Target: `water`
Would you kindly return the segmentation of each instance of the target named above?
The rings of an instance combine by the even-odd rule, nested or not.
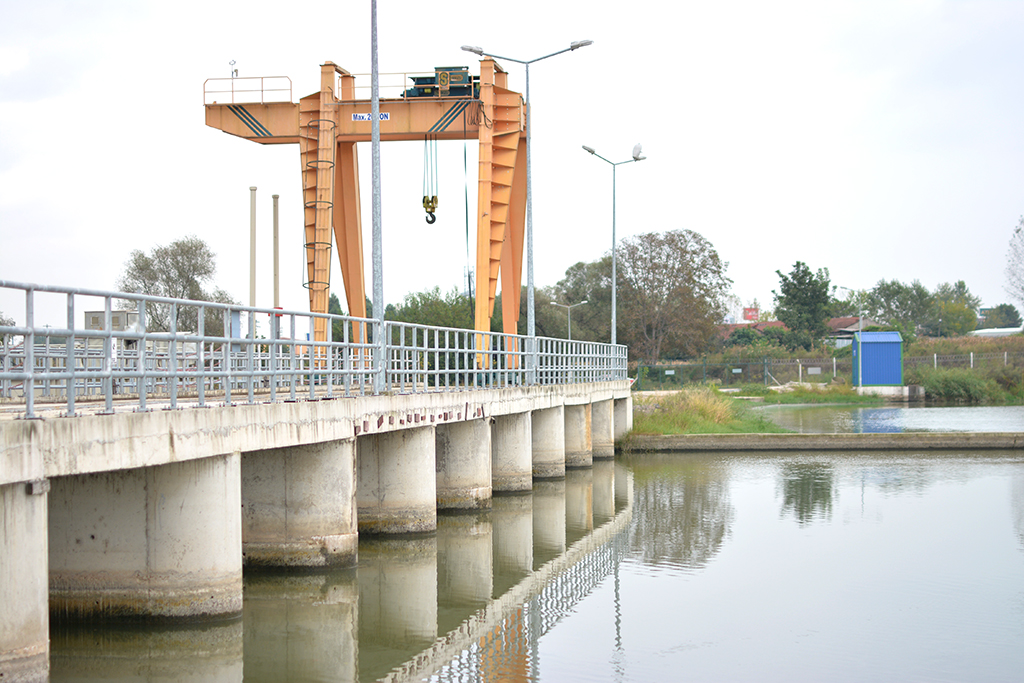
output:
[[[440,516],[438,533],[412,539],[361,541],[359,568],[325,575],[246,575],[244,618],[224,624],[171,630],[55,627],[51,658],[52,681],[117,679],[372,681],[413,659],[417,679],[546,681],[759,680],[1019,680],[1024,667],[1024,452],[742,454],[633,456],[570,472],[565,481],[543,483],[528,495],[498,497],[491,513]]]
[[[1024,432],[1024,406],[940,407],[909,404],[905,406],[868,407],[825,405],[792,405],[766,406],[758,408],[778,425],[797,433],[887,433],[910,432]]]

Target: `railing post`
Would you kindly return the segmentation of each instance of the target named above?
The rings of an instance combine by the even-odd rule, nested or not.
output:
[[[147,378],[146,339],[147,322],[146,321],[146,304],[145,300],[140,300],[137,305],[139,319],[138,326],[141,333],[141,337],[138,341],[139,359],[139,376],[138,380],[139,406],[141,411],[147,410],[146,404],[149,387]]]
[[[28,333],[23,339],[25,350],[25,355],[23,371],[27,375],[22,384],[23,392],[26,402],[26,418],[35,418],[34,409],[34,292],[33,288],[26,288],[26,325],[28,329]]]
[[[169,351],[169,369],[168,386],[170,397],[170,405],[171,409],[177,409],[178,377],[177,348],[178,344],[177,337],[177,325],[178,307],[177,303],[172,303],[170,309],[170,317],[169,326],[170,330]]]
[[[374,364],[373,371],[373,390],[374,394],[383,394],[388,383],[388,379],[386,373],[386,324],[381,316],[375,320],[372,328],[374,332],[373,355]]]
[[[66,403],[68,416],[74,416],[75,412],[75,358],[74,354],[75,348],[74,319],[74,295],[68,292],[67,297],[67,328],[69,333],[65,340],[66,352],[66,371],[69,377],[65,380],[66,394]]]
[[[112,348],[112,331],[111,296],[105,296],[103,351],[104,357],[103,362],[104,370],[103,387],[105,403],[105,412],[109,414],[113,412],[112,402],[113,384],[113,373],[114,369],[113,365]]]

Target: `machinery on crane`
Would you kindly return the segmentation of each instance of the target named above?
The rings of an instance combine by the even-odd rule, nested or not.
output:
[[[272,90],[267,77],[248,79],[208,79],[204,86],[206,125],[260,144],[299,144],[304,208],[304,239],[310,312],[328,312],[332,234],[336,245],[350,316],[366,317],[366,302],[356,142],[371,140],[370,100],[356,97],[356,77],[329,60],[321,65],[321,90],[291,103],[290,87],[287,102],[265,101]],[[507,89],[507,74],[497,62],[486,56],[480,61],[480,76],[471,75],[466,67],[436,67],[433,74],[417,75],[398,98],[379,98],[380,141],[479,139],[476,271],[475,330],[489,332],[499,276],[501,280],[503,332],[516,334],[518,325],[526,197],[526,119],[522,95]],[[317,318],[313,326],[316,341],[327,340],[327,319]],[[437,205],[436,196],[423,196],[429,218]],[[242,80],[255,81],[252,88],[243,87]]]

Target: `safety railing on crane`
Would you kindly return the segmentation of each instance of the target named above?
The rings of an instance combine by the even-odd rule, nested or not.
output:
[[[253,77],[210,78],[204,81],[204,104],[234,104],[257,103],[292,102],[292,82],[288,76],[261,76]]]
[[[158,404],[168,408],[319,399],[395,392],[412,393],[626,380],[627,350],[625,346],[436,327],[399,322],[113,292],[0,281],[0,293],[22,295],[25,305],[13,322],[0,320],[0,410],[9,415],[32,418],[43,408],[70,416],[86,411],[112,413],[116,405],[144,411]],[[64,325],[40,324],[41,318],[57,309],[67,312]],[[313,329],[318,318],[326,319],[327,340],[317,342]]]

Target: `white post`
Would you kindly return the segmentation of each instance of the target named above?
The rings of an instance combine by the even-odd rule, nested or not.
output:
[[[256,193],[257,187],[251,185],[250,190],[250,290],[249,303],[250,307],[255,307],[256,303],[256,201]]]

